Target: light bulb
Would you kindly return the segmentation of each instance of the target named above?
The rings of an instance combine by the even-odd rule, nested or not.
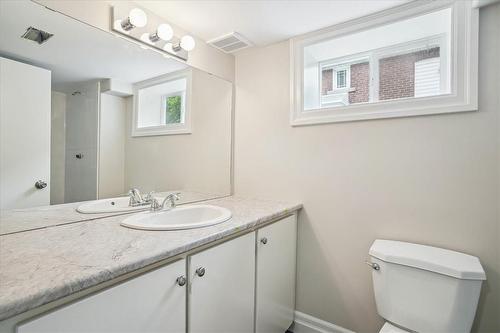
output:
[[[147,22],[147,16],[145,12],[142,9],[138,8],[133,8],[129,13],[129,21],[133,26],[138,27],[142,27],[146,26]]]
[[[156,33],[159,38],[165,41],[169,41],[173,36],[173,30],[170,25],[163,23],[158,26],[157,31]]]
[[[166,43],[163,48],[163,50],[164,50],[170,53],[175,53],[174,49],[173,51],[173,47],[172,43]]]
[[[193,50],[195,46],[195,42],[194,38],[189,35],[186,35],[181,38],[180,45],[181,48],[187,51],[189,51]]]

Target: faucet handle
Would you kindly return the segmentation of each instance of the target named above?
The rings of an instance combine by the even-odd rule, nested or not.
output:
[[[163,208],[162,206],[156,198],[152,197],[151,201],[150,210],[153,211],[157,211]]]
[[[151,191],[143,197],[143,200],[145,203],[150,202],[153,200],[153,195],[155,192],[153,191]]]

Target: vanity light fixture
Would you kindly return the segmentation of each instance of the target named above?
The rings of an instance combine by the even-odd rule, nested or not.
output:
[[[121,21],[121,26],[123,30],[127,31],[131,30],[136,27],[142,28],[142,27],[146,26],[147,22],[147,16],[145,12],[141,9],[139,8],[134,8],[129,12],[129,16],[126,19]]]
[[[172,28],[169,24],[163,23],[157,27],[156,33],[150,34],[149,38],[152,42],[156,42],[160,40],[169,41],[173,36],[173,30]]]
[[[189,35],[186,35],[182,37],[178,44],[177,44],[173,46],[173,50],[176,52],[180,51],[182,49],[186,51],[190,51],[194,49],[195,45],[195,41],[193,37]]]
[[[165,22],[163,18],[148,10],[140,8],[129,2],[116,2],[111,8],[111,30],[116,33],[127,38],[138,44],[141,48],[148,49],[184,60],[188,60],[188,52],[195,48],[195,40],[192,36],[188,35],[181,37],[175,36],[172,26]]]
[[[160,40],[159,39],[153,40],[150,33],[143,33],[140,38],[141,41],[145,43],[150,45],[154,45],[156,41]]]

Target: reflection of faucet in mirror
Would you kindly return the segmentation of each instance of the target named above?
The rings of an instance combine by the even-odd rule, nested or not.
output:
[[[180,199],[180,192],[176,192],[168,195],[164,198],[161,204],[159,202],[156,198],[152,198],[151,201],[151,206],[150,210],[152,211],[156,211],[163,210],[165,206],[165,203],[169,200],[170,204],[167,210],[168,210],[172,209],[176,207],[176,201]]]
[[[129,206],[134,207],[138,206],[147,205],[151,203],[152,201],[152,191],[143,198],[139,189],[135,188],[131,188],[128,193],[129,198],[130,198],[129,202]]]

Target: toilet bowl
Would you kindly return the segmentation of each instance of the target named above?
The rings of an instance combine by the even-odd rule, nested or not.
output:
[[[424,332],[441,332],[466,333],[470,332],[475,315],[482,283],[487,277],[477,257],[453,251],[429,246],[390,240],[376,240],[372,245],[369,251],[371,262],[375,299],[378,313],[387,321],[380,331],[385,333]]]

